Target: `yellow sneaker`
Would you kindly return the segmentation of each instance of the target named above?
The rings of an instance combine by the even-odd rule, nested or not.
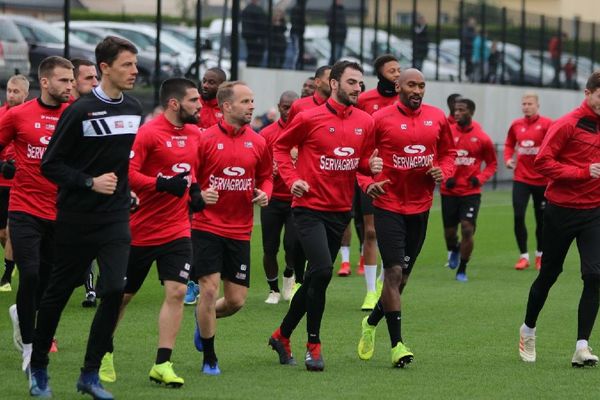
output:
[[[378,300],[378,297],[376,292],[367,292],[362,305],[361,308],[362,311],[372,311],[376,305]]]
[[[412,362],[414,355],[402,342],[398,342],[396,346],[391,350],[391,356],[392,366],[400,368],[405,368],[408,364]]]
[[[376,290],[378,300],[381,296],[383,287],[383,281],[378,278],[376,282]]]
[[[108,382],[116,382],[116,372],[114,366],[113,353],[105,353],[101,361],[99,372],[99,377],[101,381]]]
[[[159,364],[155,364],[152,368],[149,373],[149,379],[154,382],[160,384],[164,384],[168,387],[179,388],[184,385],[184,379],[176,375],[173,369],[173,363],[169,361]]]
[[[11,283],[9,282],[3,282],[5,283],[0,282],[0,292],[11,292],[12,290]]]
[[[372,358],[374,352],[375,336],[376,326],[372,326],[368,324],[368,315],[362,319],[362,331],[358,346],[358,355],[360,359],[364,360],[368,360]]]

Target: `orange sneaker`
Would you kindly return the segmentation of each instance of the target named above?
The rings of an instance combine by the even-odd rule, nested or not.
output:
[[[347,276],[351,275],[351,267],[349,262],[342,262],[338,271],[338,276]]]
[[[523,270],[529,267],[529,265],[530,265],[528,260],[524,258],[520,258],[518,262],[515,264],[514,268],[517,270]]]
[[[51,346],[49,351],[50,353],[54,353],[58,352],[57,342],[55,338],[53,338],[52,341]]]
[[[542,257],[540,256],[536,256],[535,261],[535,269],[539,271],[541,269]]]
[[[357,271],[357,274],[361,276],[364,275],[364,258],[361,254]]]

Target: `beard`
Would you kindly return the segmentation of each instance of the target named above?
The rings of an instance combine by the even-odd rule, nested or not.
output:
[[[183,108],[180,108],[178,115],[178,116],[180,120],[183,124],[197,124],[199,120],[199,117],[198,112],[191,114],[187,113]]]
[[[357,101],[358,100],[354,100],[350,97],[349,93],[343,90],[339,90],[338,93],[338,99],[344,106],[356,105]]]

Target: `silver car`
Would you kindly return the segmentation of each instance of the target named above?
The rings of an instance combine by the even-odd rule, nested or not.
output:
[[[28,53],[28,45],[15,24],[5,15],[0,15],[0,84],[4,85],[11,76],[18,73],[28,76],[30,71],[30,65]]]

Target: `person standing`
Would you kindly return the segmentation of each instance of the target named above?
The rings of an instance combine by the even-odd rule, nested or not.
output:
[[[490,138],[479,126],[474,124],[472,119],[475,111],[475,104],[472,100],[464,98],[458,98],[455,103],[454,115],[456,122],[451,128],[454,144],[457,154],[454,174],[448,176],[440,187],[444,233],[448,254],[448,266],[452,269],[458,268],[456,274],[456,280],[467,283],[466,269],[474,247],[474,236],[477,217],[481,201],[481,187],[496,172],[497,163],[494,145]],[[458,240],[457,225],[460,225],[461,241]],[[481,169],[484,162],[486,167]]]
[[[83,368],[76,385],[78,391],[102,399],[113,399],[112,395],[101,386],[98,373],[102,356],[106,353],[117,321],[125,284],[131,237],[129,226],[130,207],[138,200],[129,190],[128,173],[130,151],[142,116],[142,107],[137,100],[122,92],[133,89],[137,74],[137,48],[127,40],[108,35],[95,49],[95,57],[102,76],[99,86],[70,106],[62,116],[42,160],[41,169],[43,175],[58,185],[56,228],[55,238],[56,262],[38,311],[31,362],[30,394],[35,397],[51,397],[51,390],[48,384],[48,351],[62,313],[74,289],[81,285],[91,260],[97,259],[100,273],[97,294],[100,301],[91,326]]]
[[[7,292],[12,291],[12,276],[15,266],[12,246],[8,229],[8,211],[10,191],[13,181],[12,179],[7,179],[0,175],[0,242],[4,249],[4,263],[5,269],[0,281],[0,292]],[[7,81],[6,94],[6,102],[0,109],[0,118],[11,108],[24,103],[29,94],[29,82],[26,76],[20,75],[14,75]],[[7,162],[14,162],[15,156],[14,146],[11,142],[0,154],[0,160]]]
[[[521,110],[524,116],[513,121],[508,132],[504,148],[504,159],[506,167],[514,170],[512,197],[514,216],[514,233],[520,253],[520,257],[514,267],[517,270],[523,270],[529,267],[530,263],[527,242],[528,235],[525,220],[526,213],[530,196],[533,200],[534,212],[536,224],[536,239],[535,268],[539,270],[541,265],[543,242],[543,215],[546,204],[545,193],[547,182],[547,178],[534,169],[534,161],[539,151],[543,140],[552,123],[550,119],[539,114],[539,103],[538,94],[531,92],[527,92],[521,98]],[[516,161],[514,156],[516,152]]]
[[[421,71],[422,71],[423,67],[423,63],[426,58],[429,51],[429,45],[428,28],[427,23],[423,15],[419,14],[414,28],[413,58],[413,67]]]
[[[263,61],[264,53],[266,49],[266,42],[268,22],[268,18],[264,10],[260,5],[260,0],[249,0],[248,4],[242,11],[240,16],[241,20],[241,35],[246,44],[247,54],[246,64],[250,67],[260,67]]]
[[[344,53],[345,43],[347,35],[347,31],[346,12],[343,4],[343,0],[332,0],[333,2],[326,14],[326,22],[329,29],[328,32],[328,37],[331,47],[331,57],[329,63],[331,66],[340,59]]]
[[[290,21],[291,25],[290,32],[290,48],[292,56],[291,63],[286,66],[286,69],[300,69],[303,64],[300,59],[300,49],[301,39],[304,35],[306,23],[305,15],[306,11],[306,0],[296,0],[295,5],[290,10]]]
[[[596,71],[588,78],[582,104],[553,123],[544,139],[534,164],[536,169],[549,180],[545,194],[548,201],[544,214],[544,242],[541,268],[530,289],[524,322],[520,328],[519,353],[522,360],[528,362],[536,362],[536,323],[551,288],[562,271],[565,258],[572,243],[576,239],[580,260],[580,268],[583,287],[578,307],[577,340],[572,361],[572,367],[597,366],[599,358],[592,353],[588,342],[598,313],[600,288],[600,247],[597,242],[600,235],[600,134],[600,71]]]
[[[246,84],[240,81],[222,83],[216,96],[223,114],[223,119],[200,135],[196,176],[200,187],[218,197],[217,201],[194,215],[192,223],[193,263],[194,280],[199,282],[201,290],[196,310],[196,328],[194,339],[196,348],[204,353],[202,372],[208,375],[220,375],[220,370],[215,350],[216,319],[231,316],[240,310],[244,305],[250,282],[250,240],[253,224],[253,209],[255,204],[266,208],[273,190],[272,161],[264,138],[254,133],[249,126],[254,108],[254,94]],[[219,288],[223,279],[223,297],[219,297]]]
[[[73,80],[72,63],[61,57],[54,56],[43,59],[38,69],[41,96],[11,109],[0,119],[0,148],[4,148],[13,142],[18,171],[11,162],[1,162],[0,170],[5,178],[15,178],[10,194],[8,211],[9,229],[16,264],[19,271],[19,284],[15,304],[8,309],[13,323],[13,337],[17,338],[20,331],[23,363],[21,368],[27,372],[31,356],[36,316],[42,295],[47,286],[49,277],[54,264],[54,222],[56,218],[56,186],[40,173],[40,163],[60,116],[67,107]]]
[[[295,365],[291,350],[290,336],[306,313],[308,340],[306,346],[305,367],[312,371],[323,371],[324,363],[321,350],[320,327],[325,305],[326,291],[332,276],[333,264],[341,243],[342,235],[350,220],[350,214],[357,170],[367,174],[381,172],[381,161],[373,147],[373,120],[367,113],[355,108],[361,90],[360,83],[363,79],[363,70],[359,64],[342,60],[332,67],[330,76],[331,96],[325,104],[297,115],[277,141],[274,152],[279,173],[293,195],[292,208],[298,235],[308,261],[308,267],[302,284],[293,297],[288,311],[281,324],[270,337],[268,343],[278,354],[280,364]],[[298,146],[298,158],[294,165],[290,152],[294,146]]]
[[[287,24],[284,10],[280,8],[275,8],[273,13],[272,24],[271,22],[270,60],[269,67],[279,69],[283,68],[286,53],[287,45],[286,30],[287,32]]]
[[[450,129],[443,110],[422,103],[425,90],[425,81],[422,72],[411,68],[403,71],[395,84],[400,101],[383,109],[373,115],[375,123],[375,144],[383,160],[382,172],[371,180],[361,180],[361,189],[373,198],[375,228],[378,236],[378,247],[383,259],[384,277],[382,294],[372,312],[361,321],[361,336],[358,346],[358,357],[363,360],[370,360],[374,355],[375,333],[378,324],[385,316],[391,343],[391,361],[393,366],[403,368],[413,360],[414,355],[405,345],[401,332],[401,296],[425,239],[429,212],[432,204],[435,185],[453,173],[454,152]]]

